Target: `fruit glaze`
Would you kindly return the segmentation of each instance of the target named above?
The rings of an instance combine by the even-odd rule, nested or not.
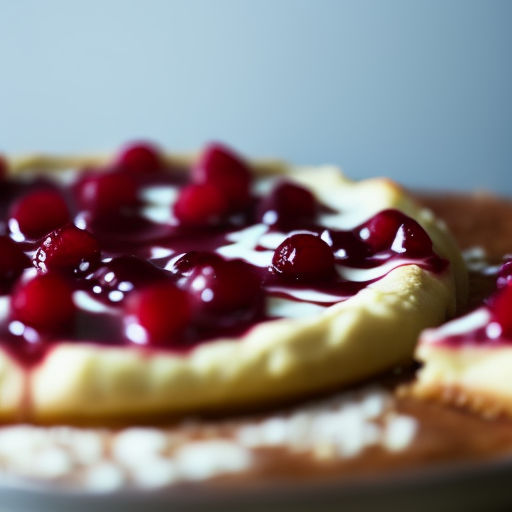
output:
[[[148,144],[133,144],[120,152],[107,167],[76,171],[69,180],[48,177],[11,177],[4,168],[1,173],[0,206],[0,343],[21,362],[28,366],[36,364],[53,344],[70,340],[120,346],[125,344],[184,353],[198,344],[220,337],[241,335],[260,321],[316,314],[350,297],[399,266],[412,263],[434,272],[442,272],[449,263],[434,253],[429,236],[417,222],[396,210],[385,210],[352,226],[346,218],[342,229],[333,229],[329,218],[343,218],[343,214],[320,204],[310,191],[286,179],[274,181],[269,191],[258,190],[247,162],[219,143],[208,146],[187,172],[173,168],[156,148]]]
[[[465,346],[487,347],[512,345],[512,257],[506,256],[502,264],[497,268],[496,289],[483,305],[466,315],[451,321],[436,329],[427,329],[422,336],[422,342],[426,344],[434,344],[440,346],[458,348]]]

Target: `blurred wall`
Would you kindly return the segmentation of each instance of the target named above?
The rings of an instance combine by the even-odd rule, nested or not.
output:
[[[196,148],[213,139],[223,140],[248,155],[278,155],[299,163],[337,163],[352,177],[386,174],[409,185],[433,188],[487,188],[512,195],[512,0],[147,0],[0,0],[0,149],[11,153],[31,150],[66,151],[114,148],[131,138],[150,138],[172,149]]]

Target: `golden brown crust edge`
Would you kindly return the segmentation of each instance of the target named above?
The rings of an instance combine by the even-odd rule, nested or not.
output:
[[[421,399],[436,401],[470,411],[489,418],[500,416],[512,417],[512,385],[510,379],[510,368],[512,368],[512,346],[501,346],[490,347],[471,345],[452,346],[435,345],[419,345],[416,356],[424,365],[420,370],[414,383],[403,392]]]

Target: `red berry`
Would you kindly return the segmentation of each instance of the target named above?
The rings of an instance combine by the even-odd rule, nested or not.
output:
[[[14,233],[18,231],[22,233],[27,239],[36,239],[40,238],[56,228],[68,222],[70,217],[67,205],[60,193],[54,190],[40,190],[28,194],[22,197],[11,206],[10,211],[10,218],[9,225]]]
[[[13,240],[6,236],[0,236],[0,294],[8,293],[12,285],[21,274],[25,268],[30,267],[30,260]]]
[[[399,253],[404,252],[406,256],[415,257],[421,257],[430,255],[432,252],[432,242],[429,236],[419,223],[412,218],[408,218],[405,223],[401,226],[393,244],[392,249]]]
[[[502,328],[502,336],[512,341],[512,283],[508,283],[492,298],[489,304],[494,313],[496,320]]]
[[[385,210],[376,215],[356,230],[359,234],[360,238],[368,244],[374,252],[378,252],[390,249],[400,227],[403,223],[404,217],[402,213],[396,210]]]
[[[278,185],[268,197],[262,199],[258,208],[258,219],[270,225],[279,224],[283,224],[288,225],[293,223],[311,220],[315,217],[316,211],[316,203],[315,198],[311,192],[305,188],[295,184],[285,182]]]
[[[40,331],[55,333],[62,333],[67,331],[72,327],[76,309],[72,299],[72,288],[66,279],[62,275],[49,273],[44,275],[38,275],[29,281],[19,284],[15,289],[11,298],[11,319],[19,321],[28,326]]]
[[[212,315],[236,313],[245,310],[249,310],[256,305],[261,294],[261,285],[259,277],[250,265],[241,260],[226,261],[221,259],[196,266],[192,271],[186,281],[186,287],[199,314]]]
[[[214,185],[220,190],[227,200],[231,209],[236,210],[246,207],[249,199],[251,178],[251,172],[248,165],[236,154],[229,149],[219,144],[210,144],[203,152],[199,160],[192,170],[192,177],[194,182],[199,184],[208,183]]]
[[[119,169],[126,172],[138,173],[157,173],[164,169],[164,164],[163,159],[159,149],[153,145],[148,143],[140,142],[128,146],[119,153],[116,164]]]
[[[96,174],[90,174],[86,176],[78,182],[75,188],[78,203],[84,208],[100,214],[115,215],[126,209],[134,208],[140,204],[138,196],[138,187],[135,179],[131,174],[127,173],[108,171],[104,171]]]
[[[99,266],[101,259],[101,255],[99,245],[95,238],[88,231],[77,228],[74,224],[69,223],[47,235],[43,242],[34,255],[33,262],[39,272],[43,274],[51,270],[55,270],[76,275],[84,275],[92,271]]]
[[[271,270],[279,274],[288,279],[309,280],[324,279],[334,274],[334,256],[331,247],[318,236],[311,234],[295,234],[285,240],[275,251],[273,256]]]
[[[219,223],[222,217],[227,211],[227,204],[224,197],[217,187],[208,183],[188,185],[182,189],[173,207],[176,218],[184,225],[201,227]]]
[[[174,336],[187,326],[191,317],[191,310],[186,292],[176,287],[173,282],[165,281],[134,292],[126,300],[126,333],[129,339],[140,344],[170,342]]]
[[[360,227],[356,229],[361,237],[371,248],[374,252],[378,252],[390,249],[405,256],[416,257],[428,256],[432,251],[432,243],[428,235],[418,222],[397,210],[385,210],[376,215],[371,219]]]

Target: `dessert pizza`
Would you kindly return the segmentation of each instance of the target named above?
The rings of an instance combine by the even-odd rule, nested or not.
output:
[[[60,157],[40,156],[6,159],[0,192],[0,416],[2,420],[53,423],[58,421],[99,422],[121,418],[145,418],[161,414],[205,413],[257,408],[364,381],[399,364],[410,363],[419,332],[453,316],[467,294],[465,268],[452,237],[430,212],[418,206],[400,187],[385,178],[352,182],[335,167],[295,168],[279,162],[248,162],[223,145],[211,144],[198,156],[165,155],[148,144],[135,144],[113,156]]]

